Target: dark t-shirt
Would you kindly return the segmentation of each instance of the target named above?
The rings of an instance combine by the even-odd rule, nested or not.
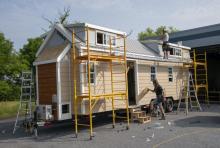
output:
[[[157,96],[159,96],[163,94],[163,90],[161,86],[159,84],[158,86],[154,88],[154,92],[155,92]]]

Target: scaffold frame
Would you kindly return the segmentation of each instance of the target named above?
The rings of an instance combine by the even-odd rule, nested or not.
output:
[[[123,55],[116,55],[113,47],[112,46],[112,40],[110,36],[110,41],[108,55],[100,55],[93,53],[91,53],[90,48],[90,42],[89,44],[90,39],[89,32],[90,29],[87,25],[85,28],[85,41],[84,43],[86,48],[84,52],[84,54],[78,53],[77,55],[77,51],[76,44],[79,42],[76,42],[76,34],[73,29],[72,36],[72,50],[73,68],[74,98],[73,96],[74,108],[74,113],[75,133],[77,138],[78,132],[78,125],[90,127],[89,128],[90,138],[91,140],[94,135],[93,134],[93,109],[95,104],[96,104],[99,99],[105,99],[110,100],[112,101],[111,106],[112,104],[112,123],[113,129],[115,126],[115,121],[116,117],[115,110],[115,97],[119,97],[123,100],[125,101],[126,118],[127,124],[126,129],[129,129],[129,119],[128,98],[127,69],[126,48],[126,37],[124,34],[121,39],[123,40]],[[93,62],[94,61],[102,61],[108,63],[110,68],[110,72],[111,78],[110,77],[111,85],[111,91],[110,93],[98,94],[93,94],[91,90],[91,75],[90,70],[91,62]],[[113,62],[116,62],[124,67],[125,89],[124,91],[119,92],[115,92],[114,87],[114,83]],[[77,74],[77,68],[80,64],[84,64],[82,62],[87,63],[87,83],[88,93],[77,93],[77,87],[79,87],[76,80]],[[82,124],[78,122],[78,103],[79,99],[88,100],[89,102],[89,124]]]

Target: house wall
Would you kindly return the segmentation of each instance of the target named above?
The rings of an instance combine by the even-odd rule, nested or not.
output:
[[[187,73],[187,69],[183,69],[183,64],[179,63],[164,62],[160,62],[141,60],[137,60],[137,67],[138,77],[136,81],[138,90],[137,91],[136,101],[137,105],[145,105],[150,103],[151,99],[152,99],[156,98],[155,93],[149,92],[145,95],[144,90],[147,86],[147,88],[153,89],[153,85],[151,79],[150,67],[152,66],[156,66],[156,76],[159,82],[164,89],[167,97],[173,97],[174,100],[178,100],[181,84],[184,76],[187,76],[183,73]],[[110,72],[109,67],[105,64],[107,63],[96,63],[96,85],[92,85],[92,89],[91,90],[92,94],[98,94],[111,93],[110,76]],[[103,99],[98,101],[96,105],[94,107],[93,112],[99,112],[108,111],[112,110],[112,104],[111,100],[105,100]],[[116,98],[115,104],[116,108],[125,108],[125,101],[119,100],[120,98]],[[173,81],[171,82],[168,81],[168,67],[172,67],[173,69]],[[120,83],[115,83],[114,86],[115,89],[125,90],[125,82],[124,84]],[[125,80],[125,78],[124,74],[119,74],[113,79],[116,81],[120,81]],[[113,69],[114,73],[118,73],[122,72],[122,67],[119,66]],[[87,114],[89,110],[88,109],[88,101],[84,101],[85,106],[85,110],[84,113]],[[85,84],[84,87],[85,92],[87,92],[88,88]]]
[[[187,69],[183,69],[182,64],[165,62],[161,62],[143,61],[139,61],[138,68],[138,81],[139,89],[138,91],[139,93],[136,99],[137,101],[137,105],[145,105],[150,103],[151,99],[157,98],[156,97],[155,93],[149,91],[146,95],[144,92],[144,90],[147,86],[147,88],[154,89],[153,84],[151,80],[151,66],[156,66],[156,77],[158,80],[158,81],[165,91],[167,97],[171,96],[175,100],[177,100],[179,95],[181,84],[182,80],[185,75],[184,76],[184,72],[187,72]],[[173,69],[173,82],[169,82],[168,79],[168,67],[172,67]]]
[[[60,103],[59,103],[61,110],[61,119],[67,119],[71,118],[72,114],[71,115],[72,109],[71,111],[72,106],[71,101],[72,103],[72,83],[71,72],[70,53],[68,52],[63,58],[60,62],[60,76],[61,94]],[[63,107],[64,105],[68,105],[69,107],[69,112],[67,113],[63,113],[62,105]]]
[[[144,90],[147,86],[147,88],[153,89],[153,85],[151,79],[151,74],[150,70],[151,66],[156,66],[156,76],[158,80],[161,85],[165,90],[167,97],[171,97],[175,100],[177,100],[179,96],[180,89],[183,77],[185,76],[183,72],[187,72],[187,69],[183,69],[183,63],[165,62],[154,61],[142,60],[135,60],[137,64],[137,72],[138,78],[135,80],[137,84],[136,101],[137,105],[145,105],[150,103],[151,99],[155,99],[155,93],[148,92],[148,94],[144,94]],[[99,95],[111,93],[111,83],[110,79],[111,79],[109,63],[95,61],[96,80],[95,84],[91,84],[91,95]],[[121,92],[125,92],[125,86],[126,88],[125,80],[125,76],[123,72],[124,69],[122,65],[116,65],[113,62],[114,67],[113,68],[113,73],[118,73],[117,75],[115,74],[113,78],[116,83],[114,83],[114,91],[118,93],[121,89]],[[110,111],[112,110],[112,102],[110,98],[106,99],[102,98],[97,101],[94,101],[95,104],[93,108],[93,113],[99,112]],[[83,87],[84,93],[88,93],[88,88],[86,64],[84,64],[82,68]],[[89,114],[89,100],[83,100],[81,106],[81,110],[79,110],[79,114]],[[125,100],[123,100],[119,97],[115,97],[115,106],[118,110],[126,107]],[[171,67],[173,70],[173,81],[169,83],[168,76],[168,67]],[[100,53],[91,52],[97,54],[104,54],[99,52]],[[119,83],[119,81],[125,81],[124,82]]]
[[[38,65],[37,67],[38,71],[38,95],[39,101],[38,99],[39,105],[52,105],[54,118],[57,119],[57,105],[56,103],[52,101],[52,97],[57,94],[57,90],[56,75],[56,63],[51,63],[49,64]]]
[[[95,84],[91,84],[91,94],[94,95],[112,94],[111,83],[111,76],[110,67],[109,63],[105,62],[96,62],[95,64],[96,76],[96,80]],[[114,62],[112,65],[113,65],[113,71],[114,93],[125,92],[126,88],[125,78],[124,71],[124,66]],[[98,100],[94,106],[93,111],[94,113],[99,112],[108,111],[112,110],[112,102],[111,98],[107,99],[102,98]],[[115,108],[120,109],[122,109],[126,107],[125,101],[124,98],[119,97],[115,97]],[[86,70],[86,66],[83,67],[85,73],[83,74],[84,82],[84,93],[88,93],[87,76]],[[84,102],[83,100],[84,106],[84,113],[87,114],[89,110],[89,101],[85,100]]]
[[[182,58],[185,60],[190,60],[190,53],[188,49],[182,49]]]
[[[109,32],[104,31],[91,28],[89,28],[89,44],[90,46],[103,47],[101,46],[96,44],[96,34],[97,32],[106,33],[104,34],[112,36],[116,37],[116,46],[123,46],[124,42],[123,41],[122,35],[117,34]],[[79,38],[83,41],[85,42],[87,37],[87,33],[86,28],[82,27],[77,27],[79,26],[75,27],[74,26],[74,30],[78,38]]]

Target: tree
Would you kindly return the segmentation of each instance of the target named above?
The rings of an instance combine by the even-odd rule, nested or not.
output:
[[[28,41],[24,46],[23,44],[23,48],[20,49],[20,57],[22,61],[22,63],[28,66],[30,70],[33,68],[33,63],[35,59],[35,55],[37,51],[41,45],[43,41],[43,39],[38,37],[36,38],[31,38],[26,41]]]
[[[51,29],[54,25],[58,23],[66,25],[67,23],[68,25],[68,21],[67,20],[70,14],[70,7],[64,7],[63,12],[58,11],[60,12],[58,12],[58,16],[57,19],[56,17],[54,21],[49,19],[45,17],[42,18],[47,21],[49,24],[49,29]],[[45,30],[47,33],[47,29],[42,29]]]
[[[144,31],[139,33],[138,36],[138,40],[143,40],[147,38],[148,37],[150,37],[159,36],[163,34],[163,30],[165,29],[169,32],[167,33],[171,33],[179,31],[179,30],[174,27],[170,26],[168,27],[164,26],[160,26],[155,30],[153,30],[153,29],[149,27]]]
[[[0,33],[0,100],[8,100],[12,99],[19,98],[19,85],[20,81],[19,76],[21,72],[23,69],[27,69],[26,65],[22,64],[20,60],[20,58],[18,54],[13,48],[13,43],[9,40],[5,38],[3,33]]]

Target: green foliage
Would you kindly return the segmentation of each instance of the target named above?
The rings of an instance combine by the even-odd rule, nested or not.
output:
[[[3,33],[0,33],[0,101],[5,100],[9,100],[18,99],[19,97],[19,85],[20,81],[19,78],[21,71],[27,69],[27,67],[26,65],[21,63],[21,59],[17,52],[13,49],[13,43],[9,40],[5,38]]]
[[[28,66],[29,69],[32,69],[33,67],[33,63],[35,59],[35,55],[41,44],[42,44],[43,40],[42,38],[32,38],[28,39],[28,40],[27,44],[24,45],[22,49],[20,49],[20,58],[23,64]]]
[[[19,85],[18,85],[11,83],[8,82],[4,80],[0,80],[0,101],[6,101],[15,100],[19,98],[20,93],[20,89]]]
[[[155,30],[153,30],[153,29],[149,27],[144,31],[139,33],[138,36],[138,40],[143,40],[147,38],[148,37],[150,37],[159,36],[163,34],[163,30],[165,29],[169,32],[167,33],[171,33],[179,31],[179,30],[174,27],[170,26],[168,27],[164,26],[160,26]]]

